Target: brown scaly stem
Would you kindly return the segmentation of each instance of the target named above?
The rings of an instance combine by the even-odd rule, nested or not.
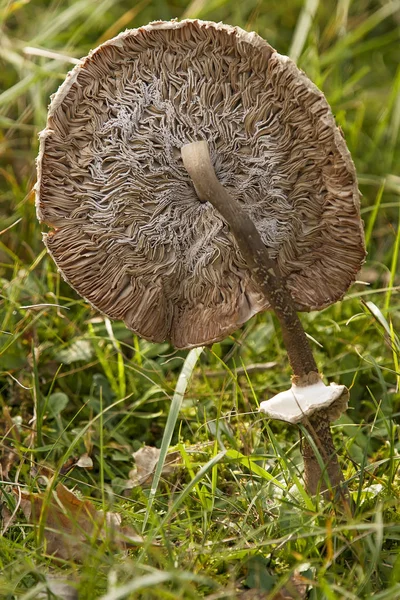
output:
[[[311,435],[316,444],[318,449],[323,448],[324,452],[320,452],[326,466],[326,470],[330,483],[332,487],[337,487],[343,482],[343,478],[333,441],[331,433],[329,420],[324,411],[320,411],[312,416],[305,425],[306,429]],[[302,439],[302,453],[304,464],[304,476],[306,489],[311,494],[315,494],[319,489],[329,497],[324,479],[321,480],[321,470],[314,452],[307,440]],[[345,497],[347,493],[339,487],[337,491]]]
[[[291,296],[285,285],[285,280],[280,274],[276,261],[271,259],[258,231],[250,218],[243,210],[239,202],[232,197],[219,182],[211,162],[207,142],[203,141],[186,145],[182,149],[182,156],[185,167],[191,178],[200,201],[208,201],[217,209],[227,222],[240,250],[260,289],[268,300],[278,319],[282,330],[283,339],[295,378],[303,378],[318,371],[310,346],[298,316]],[[312,438],[323,460],[331,487],[339,490],[343,479],[331,433],[329,419],[325,411],[321,410],[304,424]],[[320,490],[326,492],[328,487],[312,447],[305,439],[302,445],[305,473],[306,490],[313,495]]]

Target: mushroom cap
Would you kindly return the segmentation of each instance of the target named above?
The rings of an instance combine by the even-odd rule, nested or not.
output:
[[[41,133],[36,190],[38,218],[52,228],[43,239],[65,280],[97,309],[112,318],[123,319],[127,327],[150,341],[168,340],[180,348],[212,343],[227,336],[256,313],[269,307],[267,300],[259,291],[225,221],[209,202],[200,202],[181,158],[181,146],[198,140],[207,140],[218,179],[250,214],[272,258],[276,260],[298,310],[307,311],[322,308],[340,299],[354,280],[365,256],[355,167],[323,93],[286,57],[281,55],[256,34],[235,27],[196,20],[152,23],[123,33],[96,48],[73,69],[51,100],[46,129]]]

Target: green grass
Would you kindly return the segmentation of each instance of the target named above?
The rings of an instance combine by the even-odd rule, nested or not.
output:
[[[0,541],[0,599],[43,598],[52,577],[66,578],[82,600],[129,598],[251,598],[251,590],[261,589],[264,597],[272,599],[297,571],[303,576],[309,599],[361,599],[396,600],[400,597],[399,372],[400,279],[398,274],[400,187],[400,71],[398,65],[400,33],[400,2],[381,0],[298,1],[252,0],[248,2],[143,0],[139,3],[112,0],[0,1],[0,418],[3,526],[15,514]],[[290,54],[325,93],[343,130],[358,170],[369,257],[358,282],[341,302],[323,311],[301,316],[324,376],[351,388],[351,408],[332,428],[354,503],[354,516],[342,516],[331,504],[314,501],[305,494],[302,483],[302,466],[297,430],[259,418],[257,403],[288,385],[290,372],[277,323],[270,313],[257,316],[233,336],[185,362],[190,376],[186,391],[177,383],[188,352],[176,352],[167,344],[151,344],[132,335],[121,323],[102,319],[63,282],[43,248],[32,197],[38,131],[44,127],[50,94],[57,88],[74,62],[103,40],[128,27],[184,15],[226,22],[257,31],[282,53]],[[42,465],[55,471],[54,485],[60,481],[101,508],[120,513],[124,523],[143,535],[143,543],[126,551],[93,542],[81,561],[56,561],[47,554],[43,539],[18,509],[16,490],[43,491]],[[145,444],[161,448],[163,457],[171,444],[181,457],[181,466],[168,475],[159,468],[153,483],[125,489],[134,465],[132,454]],[[93,470],[76,467],[65,474],[66,460],[87,453],[93,459]],[[245,366],[275,361],[277,366],[259,370]],[[7,479],[4,475],[10,448],[15,454]]]

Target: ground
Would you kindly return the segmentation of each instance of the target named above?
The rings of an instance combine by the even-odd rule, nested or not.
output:
[[[0,402],[2,533],[0,540],[0,597],[8,600],[48,597],[115,600],[119,598],[283,598],[396,600],[400,595],[400,487],[398,481],[399,439],[399,278],[397,268],[400,239],[400,143],[400,73],[399,69],[400,1],[355,0],[290,2],[252,0],[243,4],[225,0],[191,2],[90,0],[50,1],[1,1],[0,6]],[[136,337],[117,321],[112,323],[92,310],[60,277],[41,240],[42,227],[36,221],[33,191],[39,131],[45,126],[49,96],[60,85],[75,59],[125,28],[180,16],[222,21],[258,32],[283,54],[289,54],[326,95],[357,166],[368,256],[360,276],[342,301],[322,311],[300,316],[325,379],[349,386],[351,391],[350,410],[334,424],[333,434],[353,504],[351,514],[337,504],[308,497],[302,482],[302,465],[297,428],[265,420],[256,411],[259,402],[286,388],[290,380],[290,371],[277,322],[271,312],[256,316],[234,335],[200,353],[175,350],[166,343],[156,345]],[[155,448],[168,453],[163,471],[149,476]],[[182,399],[177,382],[186,358],[187,389]]]

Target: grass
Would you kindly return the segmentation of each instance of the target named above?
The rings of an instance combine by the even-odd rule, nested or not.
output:
[[[398,67],[400,1],[373,0],[303,1],[251,0],[243,4],[224,0],[154,1],[76,0],[68,1],[0,1],[0,416],[3,535],[0,539],[0,599],[53,597],[65,598],[75,590],[80,600],[130,598],[280,598],[278,590],[298,584],[297,598],[397,600],[400,596],[399,373],[400,280],[398,276],[400,181],[396,168],[400,161],[400,71]],[[78,58],[121,29],[181,15],[223,21],[257,31],[282,53],[289,53],[326,94],[358,168],[369,255],[363,273],[342,302],[322,311],[301,316],[321,369],[327,378],[351,387],[351,409],[334,425],[335,440],[354,503],[354,516],[340,516],[332,505],[314,501],[304,492],[297,430],[259,418],[257,403],[288,385],[290,371],[275,318],[268,313],[255,317],[236,334],[200,354],[177,352],[167,344],[151,344],[134,336],[118,322],[111,323],[95,314],[61,279],[44,250],[32,199],[38,131],[44,127],[49,97]],[[126,525],[143,534],[143,542],[125,551],[91,538],[81,560],[55,559],[47,554],[45,539],[18,507],[18,490],[44,492],[48,470],[55,472],[46,493],[60,481],[97,506],[118,513]],[[145,445],[161,447],[163,457],[171,445],[180,457],[180,467],[168,474],[159,467],[153,483],[127,487],[134,464],[132,453]],[[66,468],[67,460],[89,454],[94,468]],[[184,363],[190,377],[185,391],[178,382]],[[258,370],[256,365],[273,361],[277,365]]]

